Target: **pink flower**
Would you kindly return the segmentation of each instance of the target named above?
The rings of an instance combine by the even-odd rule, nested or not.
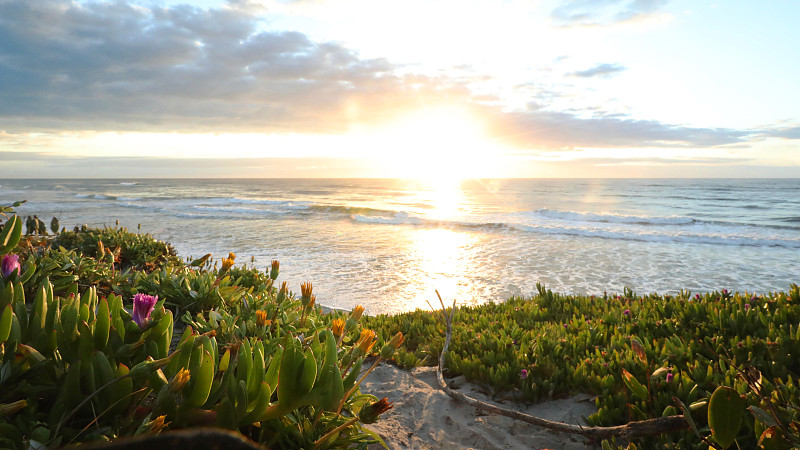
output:
[[[630,311],[629,309],[625,309],[623,312],[624,315],[626,316],[630,316]]]
[[[667,373],[666,378],[666,382],[669,383],[673,381],[674,375],[670,372],[671,373]]]
[[[526,379],[528,375],[528,371],[526,369],[522,369],[520,375],[521,379]]]
[[[15,270],[19,276],[21,270],[19,260],[19,256],[15,254],[6,254],[3,258],[0,265],[0,269],[3,278],[9,278]]]
[[[158,300],[158,296],[154,296],[138,293],[133,298],[133,319],[142,330],[149,321],[151,313],[155,305]]]

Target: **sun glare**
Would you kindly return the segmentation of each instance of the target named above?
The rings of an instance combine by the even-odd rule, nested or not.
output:
[[[428,109],[405,117],[375,132],[374,136],[381,143],[380,158],[385,168],[393,177],[404,178],[439,179],[456,179],[502,176],[498,171],[497,157],[498,151],[497,146],[484,135],[481,123],[464,110],[452,108]]]
[[[410,299],[411,304],[416,307],[426,309],[425,299],[430,300],[434,290],[438,290],[447,299],[457,298],[463,300],[470,298],[470,292],[472,287],[467,275],[469,273],[467,249],[471,244],[472,239],[469,234],[441,228],[433,229],[422,228],[415,231],[412,255],[419,265],[421,274],[418,283],[411,284],[405,293],[405,297]]]

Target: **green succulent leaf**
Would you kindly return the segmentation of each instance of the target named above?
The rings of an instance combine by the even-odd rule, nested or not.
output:
[[[728,448],[733,442],[738,434],[741,425],[744,408],[744,402],[737,391],[732,388],[725,386],[721,386],[716,389],[712,395],[708,405],[708,419],[713,438],[724,448]]]

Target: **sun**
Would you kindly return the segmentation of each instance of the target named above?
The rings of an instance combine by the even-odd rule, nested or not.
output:
[[[390,176],[399,178],[442,179],[460,179],[498,176],[499,165],[497,159],[499,152],[498,146],[485,136],[483,124],[465,109],[444,107],[423,110],[403,116],[390,124],[374,131],[380,147],[371,153],[377,156]]]

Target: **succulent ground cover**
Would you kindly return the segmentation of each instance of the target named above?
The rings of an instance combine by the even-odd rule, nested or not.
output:
[[[597,413],[587,418],[591,425],[606,426],[682,413],[685,408],[694,420],[689,431],[639,441],[646,449],[656,445],[677,448],[708,448],[709,442],[724,449],[735,441],[743,448],[754,448],[758,442],[776,442],[776,449],[798,444],[798,396],[797,385],[800,363],[800,287],[791,284],[790,291],[760,295],[722,291],[699,295],[683,291],[677,295],[639,295],[626,289],[622,295],[584,296],[559,295],[539,286],[538,295],[527,299],[513,298],[503,303],[458,308],[454,316],[452,341],[446,357],[446,371],[483,384],[497,395],[531,402],[583,392],[596,395]],[[435,365],[444,340],[443,326],[435,313],[419,310],[406,314],[370,317],[365,323],[383,337],[402,331],[408,340],[395,356],[397,363]],[[723,420],[716,414],[720,411],[735,417]]]
[[[267,274],[234,266],[235,254],[214,265],[209,256],[183,263],[166,243],[120,228],[84,229],[47,236],[22,234],[22,219],[11,215],[0,231],[0,449],[45,448],[202,426],[214,426],[233,430],[270,448],[362,448],[381,439],[365,427],[391,407],[391,402],[360,392],[364,359],[372,353],[389,359],[403,340],[402,334],[382,342],[360,323],[363,307],[338,320],[322,315],[316,306],[311,283],[303,283],[299,298],[282,282],[278,288],[279,264],[275,260]],[[181,317],[186,327],[174,327]]]
[[[193,261],[181,261],[169,244],[122,228],[86,229],[23,236],[22,220],[12,215],[13,206],[0,208],[8,216],[0,235],[0,448],[49,447],[209,425],[230,429],[272,448],[361,448],[380,439],[361,425],[377,420],[392,404],[360,391],[360,382],[381,359],[405,366],[436,365],[446,335],[438,314],[423,310],[391,316],[362,317],[363,307],[348,313],[320,314],[311,283],[303,283],[298,296],[280,278],[277,260],[266,272],[235,265],[235,254],[216,262],[208,255]],[[530,402],[582,392],[596,394],[597,413],[587,418],[591,425],[606,426],[682,413],[689,424],[688,431],[636,440],[630,447],[715,448],[789,448],[800,444],[797,381],[800,368],[800,288],[792,284],[787,292],[756,294],[722,291],[704,294],[642,295],[626,290],[620,295],[584,296],[559,295],[540,286],[537,296],[456,309],[445,371],[484,385],[496,394]],[[605,441],[605,449],[629,443]]]

